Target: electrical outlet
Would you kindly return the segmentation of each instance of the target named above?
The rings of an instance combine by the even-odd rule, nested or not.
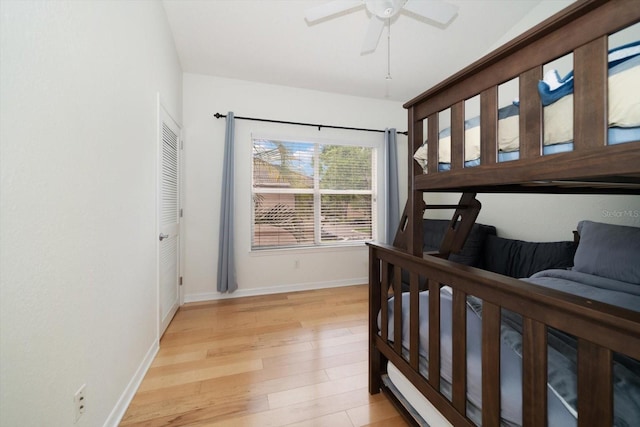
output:
[[[86,384],[83,384],[76,392],[74,395],[75,421],[76,423],[85,412],[86,408],[86,401],[85,390]]]

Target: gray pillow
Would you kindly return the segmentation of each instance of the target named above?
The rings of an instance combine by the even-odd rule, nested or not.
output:
[[[535,273],[549,269],[570,269],[573,265],[577,244],[571,241],[545,242],[529,242],[488,235],[486,238],[479,268],[517,278],[529,277]]]
[[[590,221],[581,221],[577,228],[580,238],[579,244],[574,259],[574,270],[607,278],[640,285],[640,228],[627,226],[607,224]]]

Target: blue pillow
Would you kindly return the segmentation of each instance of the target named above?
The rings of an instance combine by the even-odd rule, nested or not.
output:
[[[579,244],[574,259],[574,270],[584,273],[595,275],[621,281],[640,285],[640,228],[636,227],[607,224],[590,221],[581,221],[577,228],[580,238]]]

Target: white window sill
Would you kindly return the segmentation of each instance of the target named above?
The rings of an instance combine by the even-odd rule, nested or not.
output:
[[[281,255],[307,253],[311,254],[315,253],[332,252],[348,252],[361,251],[367,247],[365,242],[355,242],[351,244],[332,245],[307,247],[270,248],[268,249],[254,249],[249,251],[250,256],[274,256]]]

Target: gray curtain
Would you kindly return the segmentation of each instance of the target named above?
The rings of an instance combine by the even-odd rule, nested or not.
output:
[[[237,288],[234,251],[234,126],[235,128],[233,112],[228,112],[226,119],[226,125],[222,188],[221,211],[219,234],[219,245],[218,266],[217,289],[220,292],[234,292]]]
[[[385,129],[385,145],[387,153],[387,200],[386,243],[393,244],[396,231],[400,221],[399,204],[398,158],[397,149],[397,133],[395,128]]]

